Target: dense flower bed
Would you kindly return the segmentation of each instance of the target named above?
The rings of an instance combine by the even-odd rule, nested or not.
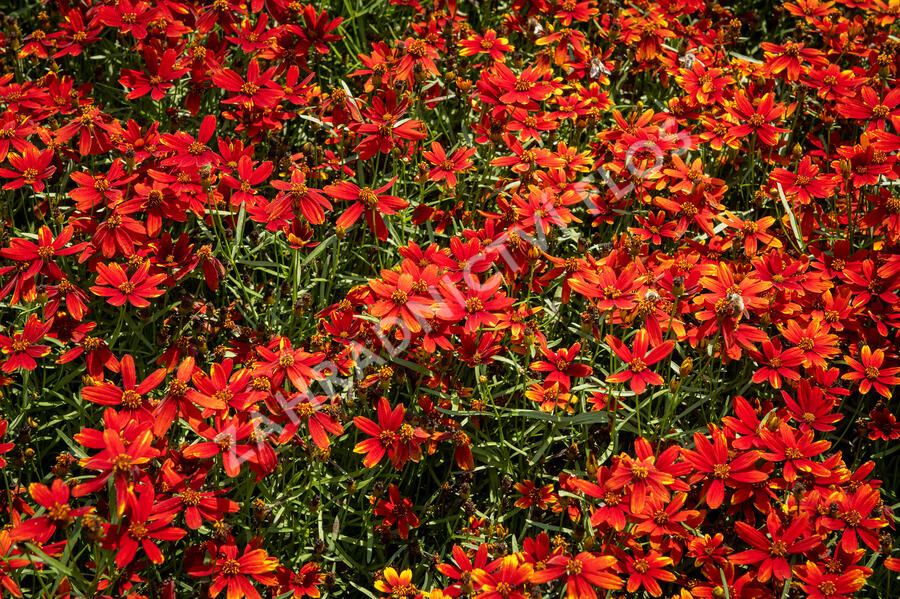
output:
[[[0,307],[2,314],[0,597],[378,597],[495,599],[665,597],[706,599],[890,597],[899,592],[892,542],[900,481],[898,405],[900,302],[900,115],[898,7],[896,0],[800,0],[786,3],[571,0],[330,2],[204,0],[15,2],[0,24]]]

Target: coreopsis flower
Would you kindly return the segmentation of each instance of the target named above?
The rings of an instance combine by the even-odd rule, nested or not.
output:
[[[253,206],[259,196],[254,188],[268,180],[273,170],[273,162],[265,161],[256,166],[250,156],[243,155],[238,162],[237,177],[230,175],[223,175],[222,180],[224,186],[232,190],[230,200],[231,206],[238,207],[242,205]]]
[[[721,105],[728,87],[734,83],[734,79],[728,72],[721,68],[704,66],[700,61],[695,60],[690,67],[680,70],[675,79],[688,95],[693,98],[701,105],[708,105],[712,104]]]
[[[526,67],[518,76],[503,63],[495,62],[493,69],[494,75],[492,79],[501,92],[499,99],[502,103],[529,106],[535,102],[544,100],[553,92],[554,86],[545,79],[546,74],[542,69],[535,67]]]
[[[840,545],[843,551],[850,553],[857,551],[858,539],[874,551],[878,551],[882,544],[877,530],[890,525],[887,521],[876,516],[873,512],[881,501],[881,493],[867,484],[862,484],[852,493],[842,490],[835,490],[827,500],[828,505],[838,503],[837,518],[826,514],[822,519],[822,523],[827,529],[841,533]]]
[[[411,584],[412,578],[412,570],[406,569],[399,573],[392,567],[388,567],[381,572],[381,576],[377,578],[374,584],[375,589],[383,593],[387,593],[391,597],[419,597],[418,590]]]
[[[409,100],[404,98],[398,102],[396,92],[389,90],[383,95],[376,96],[372,101],[372,107],[362,112],[357,118],[357,122],[351,122],[350,130],[365,136],[356,147],[360,159],[367,160],[380,153],[389,153],[396,147],[400,148],[401,140],[410,142],[426,139],[427,133],[425,125],[421,120],[402,118],[409,111]],[[362,122],[364,115],[370,122]]]
[[[781,389],[782,378],[790,380],[796,380],[800,378],[800,373],[794,368],[804,363],[803,351],[798,347],[782,349],[780,340],[776,339],[762,341],[762,352],[750,350],[749,354],[761,367],[752,375],[752,381],[757,384],[767,380],[774,389]]]
[[[304,597],[317,598],[321,596],[319,588],[324,578],[321,565],[317,562],[310,562],[303,565],[299,570],[293,571],[283,566],[279,566],[276,573],[279,583],[277,594],[281,596],[291,592],[293,598],[300,599]]]
[[[98,21],[103,24],[116,29],[124,35],[130,34],[140,41],[147,37],[147,27],[152,17],[155,13],[147,2],[141,1],[120,0],[115,5],[99,6],[97,16]]]
[[[832,412],[835,406],[833,401],[825,396],[821,389],[816,386],[812,386],[808,380],[804,379],[800,381],[796,391],[796,400],[786,391],[782,391],[782,395],[792,419],[798,422],[799,429],[803,432],[812,429],[825,432],[835,430],[833,423],[841,420],[843,416]]]
[[[164,468],[163,474],[167,475],[166,480],[169,491],[174,497],[180,500],[184,515],[185,523],[192,531],[200,528],[204,521],[211,522],[221,521],[228,514],[235,513],[240,509],[238,504],[222,496],[228,489],[203,490],[206,480],[207,471],[202,470],[189,477],[177,474]]]
[[[17,261],[29,263],[23,276],[32,277],[40,272],[57,280],[62,279],[66,276],[55,262],[56,257],[69,255],[83,250],[84,244],[80,243],[65,247],[75,233],[73,227],[67,225],[55,239],[51,230],[47,226],[43,226],[39,229],[36,243],[24,238],[18,237],[11,239],[8,248],[0,249],[0,256]]]
[[[365,454],[364,465],[369,468],[375,466],[386,454],[394,467],[400,469],[409,460],[418,462],[422,454],[420,446],[430,436],[424,431],[404,422],[406,411],[404,404],[399,404],[392,410],[387,400],[383,396],[378,402],[376,408],[378,424],[363,415],[354,418],[354,425],[371,438],[358,442],[354,448],[354,452]]]
[[[539,403],[541,411],[552,413],[557,408],[571,412],[574,411],[573,400],[574,396],[566,392],[566,390],[561,388],[559,382],[554,382],[550,384],[533,383],[525,393],[526,398],[532,401]]]
[[[808,561],[803,565],[796,566],[797,575],[800,582],[800,587],[809,599],[850,599],[865,585],[866,576],[860,569],[854,568],[845,571],[833,572],[812,561]]]
[[[771,180],[782,185],[782,190],[788,198],[796,197],[802,205],[808,205],[815,198],[825,198],[830,196],[836,184],[833,174],[821,174],[818,166],[813,163],[811,157],[807,155],[802,158],[796,168],[796,172],[781,168],[774,169],[771,174]]]
[[[759,581],[765,583],[773,576],[778,580],[787,580],[791,575],[791,567],[788,560],[791,555],[802,553],[811,549],[822,542],[819,536],[810,533],[809,524],[804,517],[795,517],[787,527],[780,521],[776,509],[768,513],[765,531],[760,531],[745,522],[739,520],[734,524],[738,536],[753,548],[729,556],[729,561],[734,564],[754,566],[756,577]]]
[[[528,563],[522,563],[519,557],[515,555],[508,555],[502,558],[498,568],[491,571],[479,570],[473,571],[472,579],[481,589],[475,596],[479,599],[526,599],[523,586],[527,583],[534,570]]]
[[[75,522],[75,519],[87,513],[94,508],[88,507],[74,508],[69,504],[70,490],[69,486],[59,479],[54,479],[50,487],[40,483],[33,483],[29,485],[28,490],[33,500],[45,510],[43,514],[29,519],[14,527],[10,532],[11,537],[16,541],[23,540],[32,541],[49,539],[58,528],[66,528]]]
[[[3,184],[3,189],[7,190],[18,189],[26,185],[30,186],[35,193],[41,193],[45,187],[44,181],[53,175],[56,170],[55,166],[50,164],[54,156],[53,149],[38,150],[35,146],[28,144],[20,153],[11,152],[6,156],[12,168],[0,168],[0,176],[13,180]]]
[[[388,495],[388,500],[380,500],[373,511],[373,515],[383,518],[383,526],[388,527],[397,526],[399,531],[400,538],[404,540],[408,538],[410,528],[417,528],[419,525],[419,520],[412,510],[413,504],[409,498],[401,498],[398,487],[392,484],[389,488]]]
[[[533,362],[530,366],[531,370],[548,373],[545,384],[559,384],[565,392],[571,388],[571,377],[587,377],[594,371],[590,366],[574,362],[581,348],[581,343],[575,343],[572,347],[559,349],[558,351],[552,351],[544,345],[541,349],[545,359]]]
[[[610,571],[617,562],[616,556],[610,555],[599,555],[584,551],[574,555],[556,555],[547,560],[544,568],[533,572],[530,578],[531,583],[540,584],[561,578],[565,579],[566,599],[596,599],[597,595],[593,587],[610,590],[620,589],[623,585],[622,579]]]
[[[383,269],[382,274],[383,280],[371,280],[368,284],[377,299],[369,308],[369,312],[374,316],[380,319],[379,326],[385,330],[401,323],[412,333],[417,333],[423,330],[423,325],[434,315],[433,300],[423,294],[426,290],[417,289],[417,282],[409,272],[398,273]]]
[[[615,354],[629,366],[626,370],[609,375],[606,379],[607,382],[623,383],[629,381],[631,390],[636,394],[642,393],[648,385],[661,385],[665,382],[660,375],[652,371],[649,367],[669,356],[676,343],[672,340],[666,341],[654,347],[648,351],[649,337],[645,329],[639,329],[634,338],[632,349],[627,348],[622,341],[611,335],[606,335],[606,341]]]
[[[138,384],[134,361],[130,354],[125,354],[118,363],[122,379],[121,387],[108,382],[84,387],[81,392],[84,399],[93,403],[106,406],[114,406],[137,418],[139,414],[146,416],[147,421],[152,419],[152,408],[147,394],[161,384],[165,377],[165,369],[158,369],[148,375]]]
[[[485,54],[494,62],[505,62],[505,54],[513,50],[513,46],[509,45],[507,38],[499,37],[494,29],[486,29],[483,34],[472,33],[468,38],[464,39],[459,42],[461,56],[469,56]]]
[[[457,183],[457,173],[464,172],[472,167],[471,157],[476,153],[476,148],[460,148],[456,150],[448,157],[442,146],[436,141],[431,144],[431,151],[423,151],[423,157],[435,166],[428,171],[428,178],[432,181],[446,180],[448,187],[455,187]]]
[[[868,129],[885,129],[886,120],[890,120],[896,130],[900,124],[900,89],[891,89],[882,95],[869,86],[862,86],[857,97],[847,96],[838,103],[836,108],[839,114],[845,118],[868,122]]]
[[[270,221],[285,218],[298,212],[312,224],[317,226],[325,221],[325,210],[332,211],[332,206],[328,199],[318,190],[307,186],[306,175],[300,169],[294,168],[291,172],[290,182],[278,180],[271,181],[271,185],[280,191],[275,198],[266,208],[266,213]]]
[[[890,388],[900,383],[900,377],[894,376],[900,371],[900,367],[884,367],[885,352],[881,349],[872,350],[868,345],[864,345],[860,351],[858,360],[844,355],[844,359],[853,370],[841,376],[843,380],[859,381],[859,393],[866,394],[873,388],[881,395],[888,399],[892,398]]]
[[[170,166],[182,169],[198,169],[207,165],[215,164],[219,157],[207,145],[216,128],[216,117],[208,114],[201,123],[196,140],[192,135],[180,130],[174,133],[161,135],[160,140],[163,145],[172,151],[173,155],[162,160],[162,166]]]
[[[16,151],[21,153],[30,145],[26,138],[34,133],[34,124],[28,121],[21,122],[19,116],[12,112],[8,111],[0,115],[0,162],[5,161],[11,147]]]
[[[130,69],[123,69],[119,81],[124,87],[133,89],[125,97],[130,100],[149,94],[154,101],[159,101],[164,98],[168,90],[174,87],[174,82],[183,76],[189,69],[185,67],[173,69],[178,57],[174,49],[169,49],[162,53],[161,58],[153,47],[148,45],[144,47],[143,56],[147,71],[138,71]]]
[[[454,562],[440,562],[435,567],[440,573],[454,581],[448,588],[451,592],[461,591],[464,585],[468,584],[473,573],[477,570],[491,570],[488,553],[488,546],[481,542],[471,558],[463,548],[458,545],[454,544],[451,550]]]
[[[85,447],[101,450],[92,457],[82,458],[79,463],[84,468],[100,471],[93,479],[79,484],[72,490],[73,496],[80,497],[91,494],[106,486],[108,480],[113,477],[119,515],[125,510],[128,496],[134,493],[134,482],[142,478],[142,467],[160,454],[159,450],[151,446],[153,436],[148,424],[137,425],[132,422],[126,427],[116,412],[110,408],[104,412],[104,430],[85,428],[73,438]]]
[[[710,425],[712,444],[707,437],[699,432],[694,433],[694,449],[681,448],[680,456],[693,467],[695,472],[688,479],[693,483],[703,481],[701,496],[711,509],[718,509],[724,501],[726,487],[736,488],[753,485],[767,480],[768,476],[754,467],[760,455],[754,450],[747,450],[739,452],[730,451],[726,437],[718,428]]]
[[[311,3],[303,6],[301,11],[296,12],[297,23],[291,26],[292,33],[298,36],[300,41],[296,51],[298,56],[306,56],[309,49],[314,48],[320,54],[327,54],[331,51],[329,45],[343,38],[339,33],[331,33],[340,26],[344,19],[343,17],[330,18],[327,10],[318,11]],[[299,24],[299,17],[302,13],[303,23]]]
[[[89,289],[96,295],[107,298],[108,303],[114,306],[123,306],[126,302],[137,308],[149,306],[150,302],[148,298],[155,298],[163,295],[165,291],[156,286],[166,280],[166,275],[162,273],[149,275],[150,261],[144,261],[130,278],[120,264],[114,263],[107,264],[97,263],[97,270],[98,276],[95,285]]]
[[[47,335],[52,325],[52,319],[42,323],[35,314],[31,314],[25,324],[22,332],[13,333],[12,337],[0,334],[0,349],[5,359],[2,365],[3,372],[12,372],[20,368],[30,371],[37,367],[36,358],[41,358],[50,353],[50,346],[38,344]]]
[[[645,551],[639,547],[632,547],[630,552],[619,551],[624,565],[618,568],[624,573],[628,575],[626,589],[629,593],[633,593],[642,587],[654,597],[658,597],[663,593],[658,581],[669,582],[676,580],[676,575],[665,568],[674,564],[672,557],[662,555],[656,550]]]
[[[731,212],[726,210],[724,214],[717,217],[723,223],[739,231],[743,238],[744,251],[749,257],[757,254],[758,249],[762,246],[763,251],[769,248],[780,248],[783,244],[768,230],[775,222],[775,218],[767,216],[757,220],[744,220],[738,217]]]
[[[215,419],[214,426],[210,426],[201,420],[191,420],[190,424],[196,433],[206,440],[185,447],[181,454],[190,459],[208,459],[221,454],[225,473],[233,479],[241,473],[241,467],[244,462],[257,460],[252,447],[248,442],[251,435],[256,435],[256,427],[243,413],[229,418],[219,415]]]
[[[160,501],[156,501],[156,495],[152,487],[148,485],[139,495],[132,494],[128,498],[128,507],[125,520],[119,524],[110,527],[103,542],[105,548],[115,550],[116,554],[115,563],[121,569],[132,563],[139,548],[143,548],[145,555],[155,564],[164,563],[164,555],[155,542],[170,542],[179,540],[187,534],[186,530],[170,525],[179,510],[179,503],[171,498]]]
[[[228,599],[261,599],[261,596],[254,586],[253,580],[267,587],[274,587],[279,583],[274,573],[279,564],[277,559],[270,556],[265,550],[258,547],[256,543],[251,542],[240,555],[236,545],[230,544],[210,548],[212,562],[211,566],[201,565],[188,569],[188,573],[194,576],[212,576],[212,583],[209,589],[209,596],[214,599],[225,589]]]
[[[688,485],[676,480],[675,475],[686,473],[690,467],[686,464],[673,465],[681,449],[675,444],[656,456],[649,442],[643,438],[638,438],[635,442],[635,458],[623,453],[615,464],[606,483],[611,490],[624,490],[625,495],[629,497],[630,511],[637,514],[642,511],[649,494],[668,499],[669,495],[669,488],[685,491],[689,489]]]
[[[81,7],[72,9],[67,12],[61,25],[61,30],[51,35],[56,41],[57,52],[51,57],[55,60],[67,56],[79,56],[86,46],[99,40],[99,35],[103,29],[92,19],[86,24],[83,17]]]
[[[408,37],[402,43],[405,50],[405,54],[401,58],[396,71],[398,79],[406,80],[411,85],[415,79],[415,70],[417,66],[424,72],[432,75],[436,77],[440,75],[434,60],[440,57],[436,48],[425,39],[419,39]]]
[[[396,176],[382,186],[375,189],[367,187],[361,188],[354,184],[347,181],[341,181],[335,184],[325,186],[324,192],[336,199],[353,202],[338,218],[336,222],[337,226],[347,230],[363,215],[369,227],[379,240],[386,240],[389,234],[382,215],[392,215],[410,205],[406,201],[398,197],[382,193],[393,186],[397,179]]]
[[[503,282],[503,277],[498,273],[481,282],[474,273],[468,273],[464,276],[465,288],[461,291],[447,279],[443,280],[438,288],[442,300],[433,312],[437,317],[452,322],[464,321],[463,330],[465,334],[472,334],[482,327],[492,327],[499,321],[499,315],[512,306],[514,299],[499,290]]]
[[[869,412],[868,433],[869,440],[882,440],[886,441],[893,440],[900,438],[900,424],[895,416],[887,407],[879,409],[874,409]]]
[[[767,146],[775,146],[778,134],[789,130],[775,126],[770,123],[779,121],[785,113],[785,106],[774,101],[774,93],[766,93],[759,100],[758,106],[754,104],[744,91],[741,90],[735,93],[733,106],[727,106],[726,109],[736,121],[737,124],[729,128],[728,133],[738,138],[742,138],[755,133],[760,142]]]
[[[258,61],[254,58],[249,62],[246,78],[239,75],[231,69],[225,68],[212,76],[213,83],[220,88],[233,94],[225,99],[222,103],[229,104],[239,104],[247,108],[271,109],[276,105],[283,95],[282,89],[274,80],[275,67],[272,67],[261,73]]]
[[[826,61],[822,52],[814,48],[806,48],[803,43],[797,43],[790,40],[783,44],[775,44],[767,42],[760,43],[765,55],[765,70],[772,75],[782,74],[789,81],[797,81],[801,75],[806,73],[807,69],[803,62],[819,66],[823,65]]]
[[[546,510],[550,504],[556,503],[557,499],[553,492],[553,485],[549,484],[541,487],[536,486],[534,482],[530,480],[526,480],[518,483],[513,488],[522,495],[515,503],[515,506],[524,509],[534,506],[541,510]]]
[[[253,372],[255,376],[263,375],[269,377],[273,386],[280,386],[286,377],[296,390],[302,392],[308,389],[310,381],[321,380],[325,379],[325,373],[321,370],[316,368],[324,359],[324,354],[320,352],[306,352],[302,350],[293,348],[289,339],[283,336],[272,340],[268,347],[262,345],[256,349],[259,357]]]
[[[344,433],[344,427],[329,411],[331,404],[327,396],[319,396],[311,397],[306,393],[301,393],[289,399],[283,407],[288,414],[289,421],[279,436],[279,442],[284,443],[291,439],[296,433],[301,425],[305,424],[311,438],[317,447],[326,451],[330,446],[329,434],[338,436]]]
[[[816,90],[818,96],[828,101],[833,101],[852,94],[862,80],[851,70],[842,70],[837,64],[831,63],[827,67],[819,69],[813,68],[807,75],[809,86]]]
[[[790,320],[784,328],[779,327],[784,338],[801,350],[804,360],[804,367],[827,369],[827,361],[838,355],[839,351],[837,347],[838,336],[830,333],[830,326],[819,319],[813,318],[803,329],[796,320]]]
[[[783,463],[783,476],[786,481],[792,482],[796,479],[798,472],[811,474],[815,476],[826,476],[830,472],[820,463],[814,462],[810,458],[821,454],[831,446],[830,442],[823,439],[813,442],[813,431],[809,430],[799,434],[785,422],[781,422],[776,434],[767,428],[761,428],[760,437],[766,450],[760,453],[760,457],[768,461]]]

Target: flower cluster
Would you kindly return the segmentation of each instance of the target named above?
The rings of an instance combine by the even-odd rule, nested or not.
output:
[[[85,0],[52,4],[33,0],[0,22],[0,309],[0,455],[0,594],[49,598],[299,597],[383,595],[398,598],[676,597],[682,599],[888,596],[900,559],[892,557],[900,431],[893,392],[900,383],[900,100],[897,2],[846,0],[785,2],[770,14],[751,3],[585,0],[324,2],[276,0]]]

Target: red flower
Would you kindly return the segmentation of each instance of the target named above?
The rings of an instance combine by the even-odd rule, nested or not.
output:
[[[822,542],[819,537],[810,533],[808,523],[804,517],[795,518],[786,528],[780,521],[776,510],[771,510],[766,521],[766,535],[741,520],[735,521],[735,528],[738,535],[753,548],[731,555],[728,560],[733,564],[754,565],[757,579],[765,584],[773,575],[779,580],[787,580],[791,575],[791,567],[788,560],[791,554],[801,553],[809,550]]]
[[[226,68],[212,76],[212,80],[215,85],[225,90],[237,94],[222,101],[226,104],[239,104],[248,109],[257,108],[268,109],[274,107],[283,95],[282,89],[272,78],[276,67],[271,67],[261,74],[258,62],[254,57],[249,64],[246,80],[232,70]]]
[[[171,156],[166,158],[161,162],[162,166],[171,166],[181,169],[191,168],[198,169],[202,166],[217,162],[218,156],[206,146],[215,131],[216,119],[214,115],[208,115],[203,119],[196,139],[191,135],[180,130],[174,133],[161,135],[160,142],[175,153]]]
[[[791,380],[798,380],[801,374],[792,368],[802,365],[804,361],[803,353],[798,346],[782,350],[781,342],[777,339],[763,341],[762,346],[763,352],[749,351],[749,355],[762,366],[753,374],[752,381],[757,384],[767,380],[774,389],[780,389],[782,377]]]
[[[522,563],[517,555],[508,555],[502,558],[499,568],[491,572],[483,570],[473,571],[472,580],[481,587],[479,594],[477,595],[478,599],[527,599],[522,588],[528,581],[533,572],[532,567],[526,563]]]
[[[777,168],[772,171],[771,177],[774,182],[780,184],[785,195],[789,198],[796,196],[802,205],[808,205],[815,198],[824,198],[829,197],[836,183],[833,176],[829,174],[821,175],[819,167],[813,164],[809,155],[802,158],[796,168],[796,173],[782,168]]]
[[[90,288],[93,293],[99,296],[108,298],[110,305],[121,306],[127,302],[136,307],[141,308],[151,305],[147,298],[154,298],[163,295],[164,291],[156,286],[166,280],[166,275],[161,273],[154,275],[149,275],[150,261],[142,263],[131,277],[128,277],[124,269],[117,263],[106,265],[102,263],[97,264],[98,277],[95,285]]]
[[[228,175],[223,175],[222,181],[226,187],[234,190],[231,195],[229,203],[236,208],[246,203],[248,207],[253,205],[258,197],[253,187],[267,181],[273,170],[273,165],[271,161],[266,161],[255,167],[254,162],[249,156],[244,155],[240,157],[237,168],[238,178]]]
[[[864,86],[859,90],[858,97],[847,97],[837,104],[837,113],[846,118],[869,122],[868,128],[885,129],[886,118],[890,120],[896,130],[900,126],[900,89],[892,89],[885,94],[883,99],[879,99],[879,95],[872,87]]]
[[[52,320],[42,323],[35,314],[31,314],[26,322],[22,332],[13,334],[12,338],[5,335],[0,334],[0,349],[5,356],[9,356],[2,366],[2,370],[8,373],[20,368],[30,371],[35,369],[37,365],[35,358],[43,357],[50,353],[50,347],[46,345],[40,345],[36,343],[43,339],[49,331],[52,325]]]
[[[396,196],[381,194],[391,187],[397,179],[396,176],[386,184],[374,190],[368,187],[360,188],[355,184],[345,181],[326,186],[323,191],[334,198],[353,202],[338,218],[336,222],[337,226],[345,230],[352,226],[363,214],[367,223],[378,239],[385,241],[388,237],[388,231],[381,214],[392,215],[409,205],[406,201]]]
[[[845,571],[833,572],[826,568],[821,568],[815,562],[807,561],[805,565],[797,566],[798,577],[801,582],[800,587],[806,595],[806,599],[848,599],[856,594],[866,582],[866,574],[860,568],[852,568]]]
[[[884,519],[870,517],[881,501],[881,493],[867,484],[862,484],[852,494],[839,489],[832,493],[827,501],[828,505],[838,503],[837,517],[824,516],[822,520],[825,527],[833,531],[841,532],[841,538],[840,545],[842,550],[848,553],[856,552],[858,545],[857,537],[862,541],[873,551],[878,551],[881,546],[881,539],[876,531],[889,525]]]
[[[326,396],[311,397],[305,393],[301,393],[288,401],[283,407],[288,414],[289,422],[279,436],[279,442],[284,443],[293,438],[301,424],[305,424],[315,445],[324,451],[330,447],[330,441],[327,433],[334,435],[342,435],[345,429],[334,417],[331,404]]]
[[[508,42],[508,38],[498,38],[495,29],[487,29],[482,36],[474,32],[467,38],[459,42],[461,56],[470,56],[480,54],[487,54],[493,62],[505,62],[505,58],[504,54],[514,49]]]
[[[429,170],[428,176],[431,181],[435,181],[446,180],[448,186],[455,187],[457,183],[456,173],[465,171],[471,168],[473,163],[470,159],[476,151],[476,148],[462,148],[455,150],[449,158],[442,147],[438,142],[432,142],[432,151],[423,151],[422,155],[427,160],[436,166]]]
[[[2,187],[6,190],[17,189],[26,185],[30,185],[35,193],[41,193],[44,189],[44,180],[49,178],[56,171],[56,167],[50,164],[54,156],[54,151],[49,148],[40,152],[35,146],[28,144],[21,153],[9,153],[7,158],[13,168],[0,168],[0,176],[13,179]]]
[[[806,379],[800,381],[797,390],[797,397],[796,401],[786,391],[782,391],[782,395],[792,419],[798,422],[800,430],[804,432],[811,428],[820,431],[832,431],[836,429],[832,424],[842,419],[842,415],[831,413],[835,406],[834,401],[826,397],[820,388],[811,386]]]
[[[201,490],[205,484],[206,472],[201,471],[188,478],[172,473],[167,481],[169,490],[178,498],[184,511],[185,523],[191,530],[198,530],[202,525],[204,520],[211,522],[221,521],[227,514],[236,512],[240,509],[237,503],[221,496],[228,489],[218,489],[206,491]],[[163,475],[171,473],[164,469]]]
[[[177,541],[186,535],[185,529],[169,526],[180,508],[177,499],[172,499],[156,502],[156,495],[151,485],[138,496],[132,495],[128,496],[128,514],[125,522],[109,528],[103,544],[106,549],[116,550],[116,565],[120,568],[124,568],[132,562],[139,547],[143,549],[148,558],[155,564],[163,564],[164,556],[154,541]]]
[[[130,100],[141,97],[149,93],[154,101],[161,101],[165,96],[167,91],[175,86],[173,82],[188,72],[188,68],[172,69],[178,57],[174,49],[168,49],[159,57],[156,50],[151,46],[145,46],[143,55],[146,66],[146,72],[127,69],[122,69],[122,76],[119,81],[123,86],[133,90],[125,97]]]
[[[680,454],[692,466],[696,473],[691,475],[690,482],[704,481],[701,495],[705,497],[706,504],[712,509],[720,508],[724,500],[726,486],[734,488],[750,486],[764,481],[768,478],[766,474],[756,469],[755,464],[759,457],[758,451],[748,450],[737,453],[729,449],[725,435],[711,424],[710,431],[714,443],[710,443],[706,436],[698,432],[694,433],[695,450],[682,448]]]
[[[159,455],[159,451],[151,446],[153,437],[148,425],[138,425],[129,420],[126,427],[114,410],[108,409],[104,414],[104,423],[106,427],[103,431],[85,428],[74,437],[76,441],[89,448],[101,449],[94,457],[81,458],[81,467],[101,471],[94,479],[77,485],[73,490],[73,496],[80,497],[93,493],[104,487],[110,477],[114,477],[118,508],[120,514],[125,510],[127,497],[134,492],[134,482],[139,479],[141,474],[140,467]]]
[[[661,555],[658,551],[652,550],[645,553],[643,549],[634,546],[632,550],[634,557],[621,551],[624,564],[624,572],[629,575],[626,588],[629,593],[633,593],[642,587],[654,597],[660,597],[662,590],[658,581],[672,582],[676,579],[675,574],[663,568],[673,565],[673,561],[671,557]]]
[[[571,386],[571,377],[585,377],[590,375],[593,371],[591,367],[585,364],[574,363],[574,361],[581,348],[581,343],[575,343],[570,349],[563,348],[555,352],[544,346],[541,349],[545,359],[533,362],[529,368],[539,372],[549,372],[544,384],[558,383],[567,392]]]
[[[17,261],[30,263],[23,276],[32,277],[40,272],[57,280],[62,279],[66,276],[53,259],[57,256],[71,255],[83,249],[84,243],[76,244],[67,248],[65,247],[74,234],[74,229],[70,226],[66,226],[55,240],[51,230],[46,226],[41,226],[38,233],[37,243],[17,236],[10,241],[10,247],[0,249],[0,256]]]
[[[526,67],[518,76],[502,63],[494,63],[494,74],[491,78],[492,82],[500,89],[501,93],[499,100],[506,104],[513,104],[530,105],[534,102],[544,100],[553,92],[554,86],[543,81],[545,74],[543,70],[536,67]]]
[[[775,102],[773,93],[767,93],[760,99],[758,105],[754,105],[743,90],[735,93],[733,106],[726,107],[727,111],[734,117],[739,124],[730,127],[727,133],[738,138],[745,137],[755,132],[759,140],[766,146],[774,146],[777,141],[777,134],[789,130],[776,127],[770,123],[781,119],[785,112],[784,106]]]
[[[616,557],[611,555],[598,555],[583,551],[574,556],[564,555],[556,555],[547,560],[545,568],[534,572],[530,579],[532,583],[541,584],[566,576],[566,599],[596,599],[596,594],[592,587],[596,587],[604,589],[620,589],[623,585],[622,579],[608,570],[617,563]]]
[[[842,375],[842,379],[855,381],[859,380],[859,392],[866,395],[873,386],[876,391],[887,399],[891,398],[891,387],[900,383],[900,377],[894,376],[900,371],[900,367],[884,367],[884,361],[885,355],[883,350],[877,349],[873,352],[868,345],[864,345],[859,354],[859,361],[848,356],[843,358],[854,371]]]
[[[398,273],[383,269],[382,274],[384,280],[371,280],[368,285],[377,298],[374,304],[370,305],[369,312],[374,316],[380,319],[379,326],[384,330],[401,323],[413,334],[422,331],[424,323],[434,315],[433,300],[423,295],[426,290],[417,289],[417,282],[409,272]]]
[[[409,528],[417,528],[419,525],[419,520],[412,511],[412,501],[408,498],[401,498],[398,487],[392,484],[389,488],[389,500],[381,500],[373,511],[374,515],[379,517],[383,517],[383,526],[387,527],[391,527],[396,524],[398,528],[401,539],[408,539]],[[372,501],[376,501],[373,496]]]
[[[830,442],[826,440],[812,441],[814,433],[810,430],[798,436],[793,429],[785,422],[781,422],[777,435],[766,428],[760,429],[760,436],[766,449],[771,451],[760,454],[763,459],[774,462],[783,462],[783,476],[786,481],[792,482],[796,479],[798,471],[809,473],[815,476],[827,476],[830,471],[821,464],[814,462],[808,458],[819,455],[830,447]]]
[[[644,329],[639,329],[634,338],[632,350],[630,350],[618,339],[611,335],[606,335],[606,341],[617,356],[628,364],[628,368],[624,371],[612,374],[605,378],[607,382],[623,383],[630,380],[630,388],[636,394],[642,393],[648,384],[661,385],[665,382],[660,375],[648,369],[648,367],[662,360],[670,354],[675,343],[672,339],[652,348],[648,353],[649,337]]]
[[[369,468],[379,463],[386,453],[393,466],[399,470],[409,460],[418,462],[422,454],[420,446],[429,437],[427,433],[404,422],[406,410],[401,403],[392,410],[387,400],[382,396],[376,407],[378,424],[366,417],[358,416],[353,419],[356,427],[372,438],[358,442],[353,449],[355,453],[365,454],[364,465]]]
[[[293,214],[298,212],[313,225],[318,225],[324,222],[325,210],[332,211],[332,204],[321,194],[319,190],[307,187],[305,174],[299,169],[291,169],[291,178],[290,182],[278,180],[271,181],[271,185],[280,191],[276,197],[266,209],[269,219],[284,218],[288,213]]]
[[[223,545],[216,550],[211,548],[209,552],[213,553],[213,563],[211,567],[201,565],[187,570],[192,576],[212,575],[213,580],[209,590],[209,597],[214,598],[227,588],[227,599],[240,599],[244,597],[251,599],[261,599],[260,595],[253,585],[251,579],[267,586],[276,586],[278,582],[276,576],[272,573],[279,565],[278,560],[251,543],[247,545],[242,555],[238,556],[238,548],[234,544]]]
[[[534,506],[541,510],[546,510],[549,504],[555,503],[557,499],[553,492],[553,485],[549,484],[542,487],[538,487],[530,480],[517,483],[514,487],[522,496],[515,502],[515,506],[524,509]]]
[[[43,515],[32,518],[14,527],[10,533],[12,538],[17,541],[22,540],[43,542],[50,538],[57,528],[65,528],[71,525],[77,518],[94,509],[89,507],[73,508],[69,505],[70,490],[68,485],[59,479],[54,479],[50,488],[37,482],[29,485],[28,490],[33,500],[45,510]]]

